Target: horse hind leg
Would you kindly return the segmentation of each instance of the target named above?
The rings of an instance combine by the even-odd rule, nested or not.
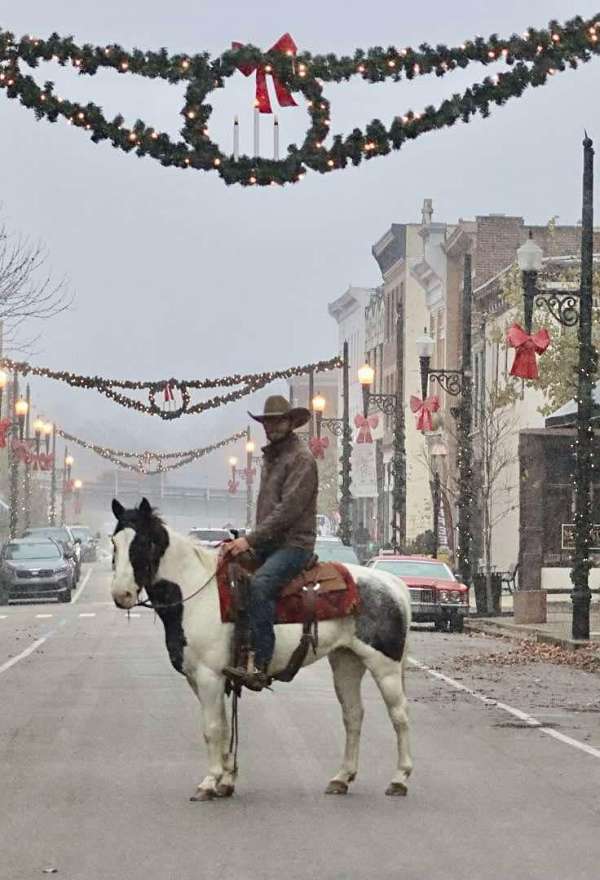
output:
[[[346,740],[343,761],[339,771],[330,781],[325,794],[346,794],[351,783],[357,774],[361,728],[364,714],[361,697],[361,683],[365,670],[363,662],[353,653],[346,649],[338,649],[328,656],[333,674],[335,691],[341,706],[346,736]]]
[[[382,695],[397,737],[398,760],[396,772],[386,791],[387,796],[402,796],[407,794],[407,783],[413,767],[409,742],[409,723],[404,683],[403,661],[393,661],[381,654],[367,663],[368,667]]]

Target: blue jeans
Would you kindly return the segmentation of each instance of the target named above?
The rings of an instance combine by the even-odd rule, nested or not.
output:
[[[291,547],[284,547],[276,550],[266,557],[257,552],[257,557],[266,559],[251,578],[250,595],[250,628],[255,654],[255,664],[261,668],[266,668],[272,657],[275,643],[274,625],[276,618],[276,604],[280,591],[296,576],[301,572],[313,555],[312,551]]]

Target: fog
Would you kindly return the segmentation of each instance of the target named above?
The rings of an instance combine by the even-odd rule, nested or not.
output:
[[[88,135],[63,123],[36,122],[33,113],[0,93],[2,213],[10,228],[44,242],[54,274],[68,276],[75,303],[67,314],[45,322],[31,362],[82,373],[132,379],[189,378],[274,369],[332,356],[337,348],[336,328],[325,307],[350,284],[375,285],[381,281],[370,248],[392,222],[418,221],[423,197],[433,198],[435,220],[450,222],[492,212],[522,215],[531,223],[543,223],[558,214],[561,223],[576,223],[580,204],[581,144],[584,127],[598,139],[597,106],[600,61],[595,59],[581,69],[561,74],[543,88],[528,90],[522,98],[492,111],[492,116],[421,137],[393,155],[323,177],[310,171],[299,185],[256,190],[228,187],[214,174],[162,168],[157,162],[91,143]],[[18,4],[3,3],[0,26],[19,35],[73,34],[75,42],[219,54],[235,39],[267,48],[288,30],[302,51],[346,53],[373,45],[455,44],[477,35],[520,33],[525,27],[597,12],[590,0],[489,4],[462,1],[422,4],[342,2],[284,5],[275,2],[159,3],[154,0],[82,2],[23,0]],[[78,391],[47,380],[32,381],[34,405],[70,432],[96,442],[135,449],[173,449],[207,445],[245,426],[248,408],[260,409],[268,390],[228,407],[167,423],[120,407],[91,391]],[[175,135],[180,125],[183,88],[108,71],[89,78],[46,64],[33,73],[39,82],[52,78],[61,95],[95,100],[111,115],[121,111],[130,123],[138,117]],[[369,86],[361,82],[324,87],[332,103],[332,133],[423,107],[482,79],[490,70],[473,65],[442,80],[427,77],[418,82]],[[242,152],[249,151],[254,80],[236,74],[210,99],[215,109],[209,126],[213,137],[230,150],[233,115],[240,115]],[[175,472],[173,481],[207,480],[225,485],[227,453],[219,452],[202,464]],[[300,95],[298,109],[280,109],[282,147],[301,138],[307,122]],[[88,478],[106,466],[90,453],[78,453],[80,475]],[[271,119],[262,120],[264,155],[271,155]]]

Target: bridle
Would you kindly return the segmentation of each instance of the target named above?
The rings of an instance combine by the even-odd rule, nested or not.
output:
[[[218,576],[228,563],[227,557],[223,557],[220,561],[215,570],[201,586],[196,589],[192,594],[174,602],[169,603],[157,604],[153,603],[150,598],[142,601],[138,601],[132,608],[141,607],[148,608],[157,611],[182,606],[201,592],[212,580]],[[142,586],[139,590],[145,589],[147,593],[149,588]]]
[[[156,611],[161,610],[165,610],[182,606],[187,602],[196,596],[209,585],[213,578],[217,578],[228,563],[228,557],[221,557],[214,572],[191,594],[173,602],[157,604],[152,602],[150,598],[140,601],[139,600],[128,610],[128,614],[134,608],[141,607],[150,609]],[[152,582],[148,585],[144,584],[139,586],[138,597],[143,589],[148,593],[149,587],[152,588]],[[151,578],[155,578],[160,562],[160,558],[150,575]],[[116,548],[113,539],[113,570],[115,566],[115,556]],[[155,545],[151,544],[151,550]]]

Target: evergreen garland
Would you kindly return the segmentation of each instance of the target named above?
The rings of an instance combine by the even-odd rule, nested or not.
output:
[[[0,86],[9,98],[17,99],[38,117],[54,122],[60,117],[90,133],[92,142],[108,141],[121,150],[152,157],[165,166],[216,171],[227,184],[258,185],[284,184],[301,180],[308,169],[325,173],[399,150],[405,142],[433,130],[451,126],[461,120],[468,123],[477,113],[487,118],[494,104],[502,105],[511,98],[521,96],[527,87],[544,85],[551,75],[590,60],[599,50],[600,13],[587,21],[578,16],[562,25],[552,20],[546,29],[529,29],[525,34],[502,38],[493,33],[486,41],[480,36],[457,47],[421,45],[417,49],[389,47],[355,51],[353,56],[293,54],[262,50],[250,45],[232,49],[213,59],[206,53],[169,55],[165,48],[156,52],[128,51],[119,46],[78,46],[71,37],[63,38],[53,33],[47,40],[26,36],[16,41],[12,33],[0,30]],[[311,122],[302,146],[290,145],[285,159],[277,160],[224,154],[209,136],[207,126],[212,110],[205,98],[244,65],[254,65],[277,78],[290,92],[301,93],[306,99]],[[52,81],[40,86],[20,65],[36,68],[41,61],[55,61],[62,66],[73,65],[81,75],[94,75],[101,67],[176,83],[187,82],[181,138],[178,142],[139,119],[128,129],[121,114],[109,121],[98,104],[73,102],[56,95]],[[329,134],[330,103],[323,95],[322,83],[347,81],[358,75],[369,83],[406,80],[434,73],[438,78],[477,61],[485,66],[502,60],[511,70],[486,79],[443,101],[438,107],[429,106],[419,113],[410,110],[387,126],[375,118],[363,130],[355,128],[346,137],[336,133],[330,148],[322,144]]]
[[[75,443],[124,469],[146,475],[154,475],[183,467],[213,452],[247,437],[247,430],[240,431],[210,446],[168,453],[151,451],[138,452],[115,449],[81,439],[57,427],[55,432],[64,439]],[[137,459],[132,461],[126,459]]]
[[[93,389],[111,399],[120,405],[147,414],[156,415],[165,420],[172,420],[185,415],[195,415],[240,399],[259,390],[274,381],[312,373],[326,372],[343,366],[343,359],[337,356],[328,360],[271,371],[253,374],[238,374],[212,379],[192,379],[184,380],[173,378],[160,381],[113,379],[96,376],[87,376],[67,371],[61,371],[31,365],[27,362],[19,362],[9,358],[0,358],[0,368],[25,376],[30,375],[44,377],[63,382],[75,388]],[[207,400],[192,404],[190,390],[214,389],[220,387],[235,389],[227,393],[215,395]],[[138,391],[143,390],[148,393],[148,404],[122,393],[119,389]],[[162,406],[157,403],[156,396],[162,393],[165,401]],[[174,403],[174,390],[180,394],[180,404]]]

